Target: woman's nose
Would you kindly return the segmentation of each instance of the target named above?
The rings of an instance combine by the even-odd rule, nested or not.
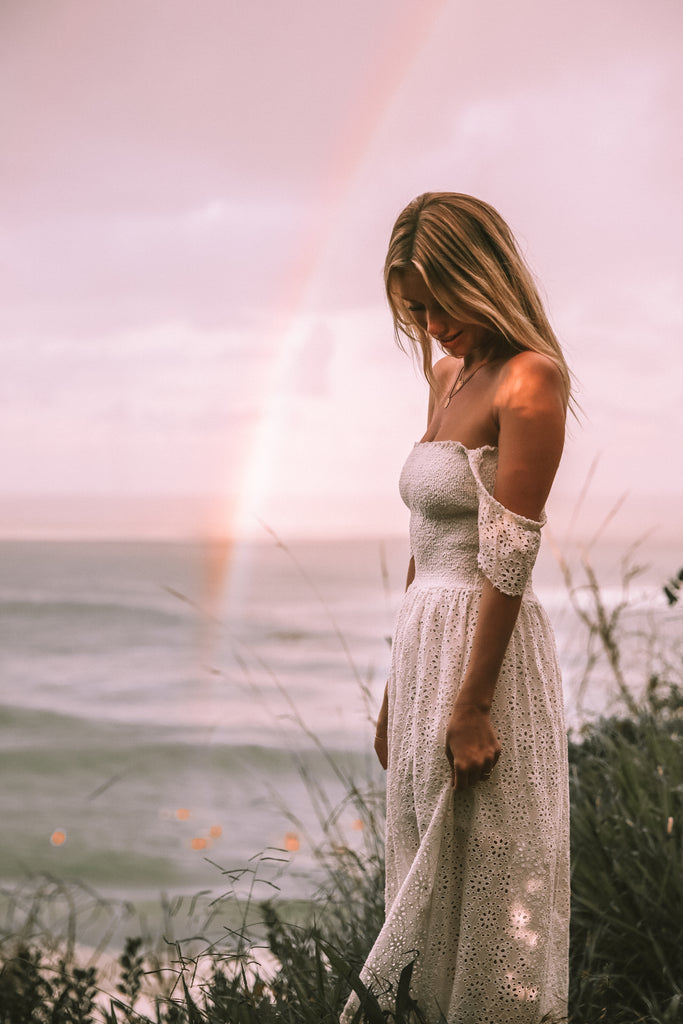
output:
[[[447,314],[442,310],[437,311],[428,311],[427,316],[427,330],[430,335],[437,338],[447,333]]]

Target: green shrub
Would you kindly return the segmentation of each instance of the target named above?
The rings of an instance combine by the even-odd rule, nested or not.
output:
[[[603,719],[583,730],[580,742],[570,743],[572,882],[571,1020],[577,1024],[591,1024],[603,1020],[616,1023],[644,1021],[660,1024],[683,1020],[683,695],[676,686],[663,689],[653,682],[646,700],[634,716]]]
[[[19,945],[4,961],[0,973],[0,1023],[5,1024],[91,1024],[95,1007],[96,975],[94,968],[83,969],[61,960],[56,968],[51,968],[43,962],[43,953],[37,949]]]

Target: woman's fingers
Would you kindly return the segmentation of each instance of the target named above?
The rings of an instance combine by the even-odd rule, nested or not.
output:
[[[451,752],[447,749],[447,754],[451,770],[452,785],[455,790],[462,790],[473,787],[476,783],[489,781],[499,757],[499,751],[493,758],[485,760],[482,765],[472,764],[467,767],[454,763]]]

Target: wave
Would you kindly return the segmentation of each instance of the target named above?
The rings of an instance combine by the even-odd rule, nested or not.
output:
[[[92,616],[96,615],[109,617],[134,618],[137,622],[142,612],[145,616],[147,623],[175,623],[188,617],[186,610],[179,607],[177,611],[151,606],[149,602],[135,602],[126,598],[119,602],[99,599],[95,597],[75,600],[57,599],[51,596],[36,595],[35,597],[14,598],[10,597],[0,598],[0,607],[3,617],[12,616],[32,620],[38,617],[44,618],[49,617],[75,621],[81,620],[83,615]]]
[[[126,775],[144,764],[146,771],[162,776],[177,771],[182,764],[206,769],[232,779],[254,772],[271,774],[278,778],[289,773],[312,772],[319,776],[332,776],[337,768],[348,771],[364,767],[367,760],[367,753],[343,749],[318,748],[314,741],[301,734],[286,747],[272,741],[280,730],[275,727],[272,735],[266,736],[263,743],[253,743],[216,741],[208,728],[202,727],[155,726],[94,720],[47,710],[0,705],[0,762],[8,771],[37,774],[46,769],[58,773],[79,764],[90,769],[95,765],[116,767],[125,758]]]
[[[380,788],[380,773],[368,754],[283,746],[282,738],[262,743],[220,743],[182,728],[131,726],[35,709],[0,706],[0,773],[10,783],[3,792],[3,831],[13,841],[0,848],[0,880],[13,881],[40,873],[81,881],[99,887],[156,891],[180,886],[191,890],[223,884],[219,865],[243,865],[265,847],[282,848],[294,821],[301,822],[302,848],[297,854],[297,869],[310,879],[315,861],[302,836],[322,837],[320,807],[325,817],[343,802],[349,788],[342,778],[354,779],[360,789]],[[348,828],[359,812],[345,807]],[[326,795],[321,803],[315,792],[318,785]],[[310,887],[301,880],[302,892]]]

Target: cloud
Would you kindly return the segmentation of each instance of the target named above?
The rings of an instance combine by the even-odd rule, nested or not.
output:
[[[187,326],[168,324],[149,330],[79,341],[68,339],[36,340],[29,346],[19,341],[5,345],[2,354],[3,425],[6,439],[21,439],[19,444],[4,443],[3,480],[6,491],[98,491],[105,487],[124,491],[175,490],[222,491],[231,472],[237,471],[257,413],[258,379],[263,373],[264,354],[255,343],[245,352],[248,340],[242,332],[237,340],[227,332],[201,333]]]
[[[78,336],[149,326],[162,320],[184,320],[203,327],[231,327],[261,318],[277,292],[296,237],[297,210],[273,203],[249,208],[217,198],[198,207],[137,217],[95,215],[74,217],[59,213],[31,224],[6,229],[0,237],[0,261],[11,269],[0,285],[0,319],[5,335],[67,334]]]
[[[581,381],[588,418],[571,443],[558,493],[569,494],[597,450],[604,450],[604,490],[615,490],[630,476],[642,490],[665,486],[667,440],[677,431],[681,310],[677,289],[681,216],[679,107],[681,7],[665,0],[645,8],[635,0],[560,5],[531,0],[452,4],[352,0],[336,7],[307,0],[293,8],[204,0],[200,10],[182,0],[151,0],[144,4],[21,1],[0,9],[0,111],[4,145],[0,176],[0,353],[5,445],[1,470],[5,489],[159,491],[244,489],[252,459],[259,485],[241,495],[292,521],[397,523],[395,478],[405,452],[424,428],[425,393],[406,359],[394,350],[380,272],[393,219],[406,201],[429,187],[470,191],[494,202],[516,230],[548,293],[553,318]]]

